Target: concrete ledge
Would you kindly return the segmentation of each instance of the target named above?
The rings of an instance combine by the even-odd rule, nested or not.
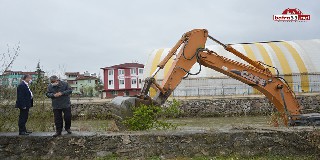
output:
[[[80,132],[69,135],[64,134],[63,136],[55,138],[51,137],[52,133],[34,133],[29,136],[18,136],[17,133],[0,133],[0,159],[19,159],[23,158],[32,159],[54,159],[68,158],[71,159],[92,159],[96,157],[107,157],[113,155],[124,158],[142,158],[155,156],[159,156],[167,158],[179,157],[208,156],[217,156],[233,154],[247,156],[272,155],[290,156],[297,155],[301,156],[306,155],[320,156],[320,130],[306,131],[298,131],[288,130],[284,131],[276,130],[256,130],[247,128],[241,129],[233,129],[226,131],[195,130],[183,131],[161,131],[139,132],[102,133]]]

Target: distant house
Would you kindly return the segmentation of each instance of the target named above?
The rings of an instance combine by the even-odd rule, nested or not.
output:
[[[78,72],[65,72],[66,78],[68,79],[66,79],[68,83],[71,87],[73,90],[73,91],[77,91],[77,86],[78,88],[77,81],[78,80],[76,80],[79,75],[80,77],[80,73]]]
[[[6,70],[8,71],[3,71],[5,72],[1,75],[0,76],[0,85],[5,86],[13,87],[17,87],[20,82],[21,82],[22,78],[25,74],[28,74],[32,76],[32,80],[35,81],[37,79],[38,75],[38,73],[36,72],[30,72],[16,71]],[[41,75],[44,76],[45,72],[43,71],[41,71]]]
[[[103,70],[104,76],[104,89],[102,97],[105,98],[111,98],[117,96],[129,96],[137,94],[140,92],[142,80],[144,64],[134,63],[123,63],[125,64],[114,65],[109,67],[101,68]]]
[[[93,96],[97,94],[96,86],[98,83],[98,79],[96,75],[97,74],[91,74],[87,71],[83,73],[85,74],[81,74],[78,72],[66,72],[65,75],[66,75],[68,84],[70,85],[73,90],[73,93],[76,93],[81,94],[85,96]]]

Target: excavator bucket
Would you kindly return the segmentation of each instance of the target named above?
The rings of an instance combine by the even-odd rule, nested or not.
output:
[[[152,104],[152,100],[150,99],[147,100],[141,99],[135,96],[130,97],[120,96],[116,96],[111,102],[112,105],[110,109],[111,115],[112,118],[114,119],[117,126],[119,130],[125,130],[127,129],[125,125],[123,123],[124,120],[133,116],[133,111],[134,107],[136,107],[142,104],[148,105]]]

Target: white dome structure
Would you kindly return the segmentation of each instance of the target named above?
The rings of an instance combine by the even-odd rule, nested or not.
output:
[[[280,76],[284,77],[295,92],[314,92],[320,90],[320,39],[314,39],[310,40],[279,41],[275,42],[264,42],[245,44],[235,44],[231,46],[250,58],[254,60],[263,62],[278,69]],[[250,94],[255,92],[252,88],[236,80],[230,78],[209,68],[203,67],[199,75],[191,76],[191,75],[186,79],[182,81],[175,91],[176,95],[180,95],[184,96],[189,95],[193,96],[196,88],[198,96],[203,89],[212,92],[212,90],[219,90],[214,93],[205,93],[209,95],[216,94]],[[151,53],[145,66],[144,77],[145,78],[151,75],[155,70],[160,61],[166,56],[170,49],[169,47],[164,49],[156,49]],[[222,46],[216,45],[211,45],[206,47],[225,57],[248,64],[238,57],[227,51]],[[156,79],[161,82],[171,66],[173,61],[174,56],[167,64],[164,69],[157,74]],[[231,93],[226,93],[220,90],[226,88],[239,88]],[[199,70],[199,65],[195,64],[191,70],[192,74]],[[178,93],[183,90],[189,90],[190,94],[186,93]],[[277,74],[274,69],[270,68],[272,73]]]

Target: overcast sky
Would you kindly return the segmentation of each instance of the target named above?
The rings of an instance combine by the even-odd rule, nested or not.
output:
[[[100,73],[100,68],[121,63],[137,61],[144,64],[152,50],[158,48],[170,48],[176,43],[183,33],[195,28],[206,28],[212,36],[226,43],[250,42],[276,40],[289,40],[320,39],[320,1],[316,0],[303,1],[299,0],[232,0],[226,1],[216,0],[129,0],[125,1],[115,0],[0,0],[0,53],[5,52],[8,44],[12,46],[20,42],[21,51],[11,70],[17,70],[34,71],[39,60],[44,70],[52,73],[63,68],[67,71],[86,71]],[[311,14],[311,20],[307,22],[275,22],[272,18],[274,14],[281,14],[285,8],[298,8],[305,14]]]

